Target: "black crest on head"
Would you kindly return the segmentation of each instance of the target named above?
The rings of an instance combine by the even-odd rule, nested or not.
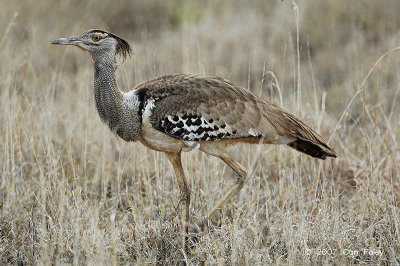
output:
[[[107,34],[117,40],[116,52],[117,56],[118,54],[122,56],[123,60],[125,60],[128,55],[129,55],[129,57],[132,52],[131,48],[127,41],[126,41],[120,37],[112,33],[103,30],[97,29],[93,29],[95,30],[90,30],[89,33],[91,33],[98,32]]]

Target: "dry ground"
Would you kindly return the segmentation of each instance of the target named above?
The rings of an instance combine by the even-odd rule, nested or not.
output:
[[[325,1],[299,0],[299,24],[291,1],[232,0],[204,1],[106,1],[59,1],[5,1],[0,12],[0,264],[177,264],[182,261],[192,264],[259,264],[364,263],[398,264],[400,260],[400,165],[400,104],[400,50],[387,51],[400,45],[400,2],[396,0],[329,0]],[[135,84],[160,74],[175,72],[187,72],[222,76],[295,113],[319,131],[339,154],[337,159],[318,161],[284,147],[270,146],[238,146],[233,152],[234,156],[252,172],[252,178],[199,239],[188,257],[180,250],[179,223],[172,217],[178,200],[178,189],[171,166],[162,154],[148,150],[138,143],[125,143],[114,136],[100,121],[94,109],[92,86],[92,67],[89,57],[77,48],[50,46],[52,39],[78,34],[90,28],[104,28],[112,31],[128,40],[134,47],[135,54],[119,67],[118,77],[122,88],[127,90]],[[192,187],[191,214],[195,223],[233,183],[232,171],[217,159],[192,151],[184,155],[184,165]]]

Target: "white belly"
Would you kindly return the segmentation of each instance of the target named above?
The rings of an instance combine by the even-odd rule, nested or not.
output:
[[[164,152],[177,152],[182,150],[182,148],[187,147],[183,140],[177,139],[172,137],[153,128],[148,121],[143,120],[143,125],[141,137],[141,143],[151,149]]]

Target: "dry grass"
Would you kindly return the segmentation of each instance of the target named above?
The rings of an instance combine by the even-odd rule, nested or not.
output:
[[[299,42],[300,66],[297,65],[296,18],[290,1],[129,1],[119,4],[93,1],[63,1],[56,5],[49,1],[7,1],[0,10],[0,263],[21,264],[132,264],[176,264],[180,262],[213,264],[320,263],[400,263],[400,251],[400,160],[399,51],[392,51],[374,66],[379,57],[399,44],[400,4],[397,0],[327,1],[299,0]],[[118,73],[121,87],[128,89],[132,85],[163,73],[188,72],[223,76],[296,113],[319,131],[339,154],[337,159],[320,162],[281,146],[238,146],[233,152],[234,156],[254,174],[243,190],[224,210],[195,245],[190,256],[185,256],[180,248],[179,225],[173,215],[178,199],[178,190],[171,166],[162,154],[148,150],[138,143],[126,143],[117,139],[100,122],[92,104],[92,67],[89,57],[77,49],[54,47],[49,44],[54,38],[76,34],[93,27],[108,29],[135,43],[135,55],[121,66]],[[194,152],[185,154],[184,163],[192,188],[191,214],[194,222],[203,216],[213,203],[233,184],[232,171],[214,158]],[[297,99],[301,105],[298,114]]]

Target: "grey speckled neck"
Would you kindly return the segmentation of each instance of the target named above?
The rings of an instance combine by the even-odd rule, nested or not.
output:
[[[138,138],[141,125],[138,116],[138,109],[139,104],[125,104],[128,96],[130,101],[138,99],[135,95],[123,93],[119,90],[115,74],[116,68],[115,59],[108,58],[108,60],[104,60],[98,59],[94,61],[94,92],[95,104],[101,119],[105,123],[106,123],[113,132],[122,138],[127,141],[134,141]]]
[[[96,107],[102,121],[109,125],[109,126],[113,131],[117,130],[117,127],[119,123],[119,115],[121,103],[122,94],[118,88],[118,87],[115,75],[115,68],[114,63],[110,63],[99,61],[95,61],[94,66],[94,94]]]

